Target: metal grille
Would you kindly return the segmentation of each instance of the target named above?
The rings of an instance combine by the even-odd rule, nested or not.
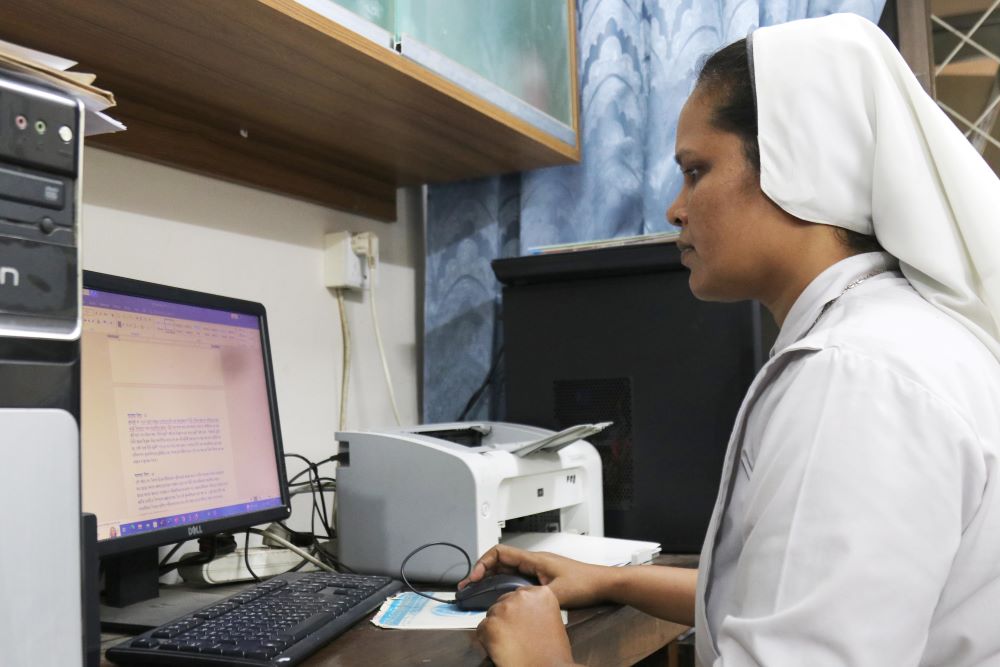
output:
[[[604,509],[627,510],[632,508],[634,490],[632,412],[631,382],[629,378],[606,378],[601,379],[567,380],[554,382],[554,415],[557,426],[561,429],[577,424],[611,421],[613,425],[587,440],[599,451],[602,462]]]
[[[932,0],[930,4],[933,48],[935,90],[938,103],[983,156],[996,173],[1000,174],[1000,125],[997,121],[1000,114],[1000,13],[1000,0]]]

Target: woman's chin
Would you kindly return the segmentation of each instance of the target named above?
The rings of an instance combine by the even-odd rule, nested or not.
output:
[[[697,270],[692,270],[689,279],[689,289],[695,298],[702,301],[719,302],[730,302],[742,300],[748,297],[740,295],[733,294],[731,290],[720,289],[718,285],[713,285],[708,281],[705,280],[703,275]]]
[[[706,290],[706,287],[700,279],[699,275],[695,271],[691,271],[689,278],[689,288],[691,292],[697,299],[707,301],[714,300],[711,295],[710,290]]]

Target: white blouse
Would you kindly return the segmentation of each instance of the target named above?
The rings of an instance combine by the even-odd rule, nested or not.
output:
[[[699,662],[705,666],[941,666],[1000,665],[1000,397],[1000,363],[973,334],[919,296],[884,253],[868,253],[841,261],[818,276],[797,299],[784,323],[770,359],[754,380],[737,418],[727,454],[719,497],[702,552],[696,625]]]

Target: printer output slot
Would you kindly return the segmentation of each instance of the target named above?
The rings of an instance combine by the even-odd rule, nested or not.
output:
[[[478,425],[473,425],[465,428],[454,428],[438,430],[424,430],[414,431],[415,434],[444,440],[451,443],[470,448],[477,448],[483,446],[483,439],[492,432],[489,428]]]
[[[557,509],[517,518],[506,520],[501,530],[501,542],[506,534],[521,533],[555,533],[561,531],[561,510]]]

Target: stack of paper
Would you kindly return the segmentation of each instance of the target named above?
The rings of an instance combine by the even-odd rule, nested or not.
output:
[[[546,551],[591,564],[610,566],[637,565],[648,563],[661,551],[660,543],[598,536],[561,533],[505,533],[500,540],[503,544],[530,551]]]
[[[0,40],[0,68],[17,72],[31,79],[51,85],[80,100],[85,107],[86,115],[84,126],[86,136],[121,131],[127,128],[121,123],[102,112],[116,104],[111,92],[92,85],[97,76],[93,74],[68,71],[76,62]]]

